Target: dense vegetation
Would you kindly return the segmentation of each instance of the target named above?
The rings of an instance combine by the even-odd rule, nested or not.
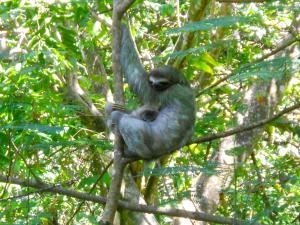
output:
[[[138,0],[130,8],[123,22],[129,23],[144,66],[148,69],[167,63],[181,69],[194,88],[197,102],[197,119],[194,138],[190,145],[161,160],[160,166],[152,165],[153,170],[144,171],[142,160],[129,166],[136,185],[148,204],[178,208],[186,201],[193,201],[195,207],[207,213],[269,224],[296,224],[300,222],[300,154],[300,116],[298,107],[276,119],[260,125],[255,129],[224,138],[202,141],[198,138],[238,127],[254,124],[300,102],[299,43],[300,20],[299,15],[300,3],[296,0],[281,0],[240,3],[224,3],[220,1]],[[111,172],[107,165],[111,164],[113,145],[105,128],[104,105],[114,91],[114,85],[111,60],[112,52],[111,20],[113,4],[111,0],[87,1],[80,0],[64,1],[29,1],[8,0],[0,2],[0,205],[0,224],[97,224],[103,208],[102,204],[71,197],[55,189],[73,190],[106,197],[111,180]],[[133,109],[139,104],[125,83],[126,106]],[[133,224],[132,214],[121,210],[121,224]],[[173,218],[158,214],[155,219],[160,224],[170,224]],[[208,182],[211,177],[217,180],[213,185]],[[29,182],[37,182],[35,187]],[[206,196],[205,203],[201,195]],[[189,220],[181,224],[189,224]]]

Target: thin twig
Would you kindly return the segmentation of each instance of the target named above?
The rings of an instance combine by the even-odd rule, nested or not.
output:
[[[9,141],[15,150],[15,152],[22,160],[29,171],[30,174],[34,177],[37,182],[39,182],[41,180],[33,171],[31,167],[27,162],[24,156],[22,155],[20,150],[16,145],[12,139],[9,140]]]
[[[91,194],[95,189],[97,185],[103,176],[104,176],[105,172],[107,172],[108,168],[112,165],[113,161],[113,158],[103,170],[99,176],[98,177],[91,189],[90,189],[88,193]],[[73,219],[80,210],[83,205],[86,201],[84,199],[78,206],[74,213],[72,215],[66,223],[66,225],[70,224],[71,223]]]
[[[255,171],[257,176],[258,182],[259,183],[262,185],[260,189],[260,194],[267,210],[270,218],[273,222],[274,224],[277,220],[276,217],[278,213],[276,211],[272,210],[271,204],[266,192],[265,188],[263,185],[263,179],[261,173],[257,164],[257,160],[256,159],[255,154],[253,151],[250,155],[253,163],[254,169]]]

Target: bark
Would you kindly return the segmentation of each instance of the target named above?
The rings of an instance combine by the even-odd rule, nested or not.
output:
[[[147,204],[143,197],[134,180],[129,170],[127,170],[124,176],[125,185],[123,196],[124,196],[124,200],[128,201],[128,202],[133,205],[142,204],[148,205]],[[133,225],[139,224],[140,225],[159,225],[154,215],[152,214],[140,213],[128,210],[123,210],[121,214],[122,216],[122,224]]]
[[[133,4],[134,0],[126,0],[122,1],[114,0],[114,4],[112,20],[112,34],[113,38],[112,45],[112,66],[114,74],[114,79],[115,89],[114,98],[115,102],[121,105],[124,105],[123,83],[122,76],[122,70],[120,60],[121,38],[121,20],[124,14],[129,7]],[[122,158],[122,154],[124,145],[121,135],[115,129],[114,155],[113,172],[113,176],[108,194],[107,199],[106,205],[103,212],[100,223],[102,225],[113,224],[115,215],[117,208],[118,204],[118,200],[120,196],[120,190],[123,176],[123,172],[128,161]]]
[[[8,52],[9,48],[8,50],[7,43],[7,38],[6,40],[7,31],[1,31],[0,34],[0,53],[2,58],[5,54],[3,53]]]

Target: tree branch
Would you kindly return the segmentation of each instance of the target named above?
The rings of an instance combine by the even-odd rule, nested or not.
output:
[[[124,105],[123,83],[122,75],[122,71],[120,59],[121,45],[121,20],[124,14],[129,7],[133,4],[134,0],[123,0],[125,1],[114,0],[113,2],[112,29],[112,35],[113,39],[112,44],[112,67],[114,74],[114,79],[115,89],[114,98],[115,102],[119,104]],[[128,162],[128,160],[123,159],[122,156],[124,145],[122,138],[117,129],[115,129],[114,160],[112,172],[113,177],[111,182],[109,191],[107,197],[107,201],[102,215],[99,224],[102,225],[113,224],[114,219],[118,204],[123,174],[125,167]]]
[[[274,55],[288,47],[298,41],[299,43],[299,39],[295,38],[297,37],[293,37],[288,39],[277,48],[271,51],[271,52],[264,55],[260,58],[253,61],[252,63],[257,63],[262,61]]]
[[[227,3],[264,3],[268,1],[266,0],[217,0],[218,2]]]
[[[117,10],[117,14],[120,16],[120,20],[121,19],[123,15],[130,7],[135,1],[136,0],[122,0],[124,1],[118,4],[116,10]]]
[[[97,124],[97,128],[102,131],[106,130],[105,129],[105,124],[104,119],[103,121],[104,116],[96,107],[92,101],[88,98],[84,90],[79,86],[77,75],[73,73],[70,73],[68,77],[68,86],[71,93],[86,109],[88,109],[91,114],[95,119],[95,123]]]
[[[203,221],[215,223],[226,224],[230,224],[241,225],[249,223],[249,221],[236,220],[233,218],[228,218],[220,216],[216,216],[204,213],[178,209],[174,209],[162,208],[154,206],[149,206],[140,204],[132,205],[124,201],[120,201],[116,204],[121,208],[138,212],[164,215],[172,217],[182,217],[191,219],[199,221]],[[54,193],[63,195],[81,200],[94,202],[96,203],[105,204],[107,200],[106,197],[96,196],[82,192],[78,192],[73,190],[65,189],[60,185],[53,185],[47,184],[43,182],[38,182],[34,180],[27,180],[19,178],[14,177],[10,177],[8,183],[19,185],[23,187],[29,187],[39,189],[38,192],[43,192]],[[5,175],[0,174],[0,182],[7,182],[7,179]],[[260,225],[259,223],[255,223],[256,225]]]
[[[88,193],[91,194],[95,189],[97,185],[107,171],[112,164],[113,162],[113,160],[111,160],[105,167],[101,173],[98,177],[91,189],[90,189]],[[72,221],[76,214],[78,213],[85,202],[85,200],[83,200],[78,206],[74,213],[71,216],[66,223],[66,225],[69,225]]]
[[[210,135],[199,138],[191,141],[188,145],[191,144],[197,143],[197,144],[205,142],[208,142],[217,139],[222,138],[233,135],[239,133],[251,130],[259,127],[271,122],[288,113],[296,109],[300,108],[300,102],[290,107],[286,108],[278,113],[269,118],[259,121],[248,126],[243,126],[239,127],[226,131]]]
[[[17,147],[15,143],[12,139],[10,135],[9,136],[9,141],[10,145],[15,149],[14,153],[15,152],[17,156],[19,156],[25,165],[27,169],[28,169],[30,174],[34,177],[37,182],[41,181],[40,180],[40,178],[36,175],[32,169],[31,165],[27,162],[25,157],[22,155],[21,150]],[[9,176],[7,179],[9,180]]]
[[[268,212],[268,214],[270,218],[273,222],[274,224],[277,220],[278,222],[277,217],[278,213],[273,209],[267,194],[264,186],[263,185],[263,180],[260,169],[259,169],[255,155],[254,151],[253,153],[252,151],[251,155],[250,155],[252,160],[255,172],[256,172],[258,183],[261,184],[259,193],[261,196],[266,208]]]
[[[281,51],[290,46],[296,42],[300,40],[295,37],[293,37],[288,39],[277,48],[257,59],[251,62],[251,64],[260,62],[276,54]],[[215,82],[207,87],[196,94],[196,97],[198,97],[202,94],[211,89],[214,88],[236,74],[235,70],[234,72],[231,73],[227,75],[223,78]],[[249,64],[250,66],[250,63]]]

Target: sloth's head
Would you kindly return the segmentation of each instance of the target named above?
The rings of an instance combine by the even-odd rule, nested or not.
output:
[[[189,83],[180,71],[170,66],[165,65],[165,66],[160,67],[153,70],[148,74],[148,80],[150,87],[157,91],[161,92],[166,90],[172,86],[172,85],[179,84],[189,86]]]

